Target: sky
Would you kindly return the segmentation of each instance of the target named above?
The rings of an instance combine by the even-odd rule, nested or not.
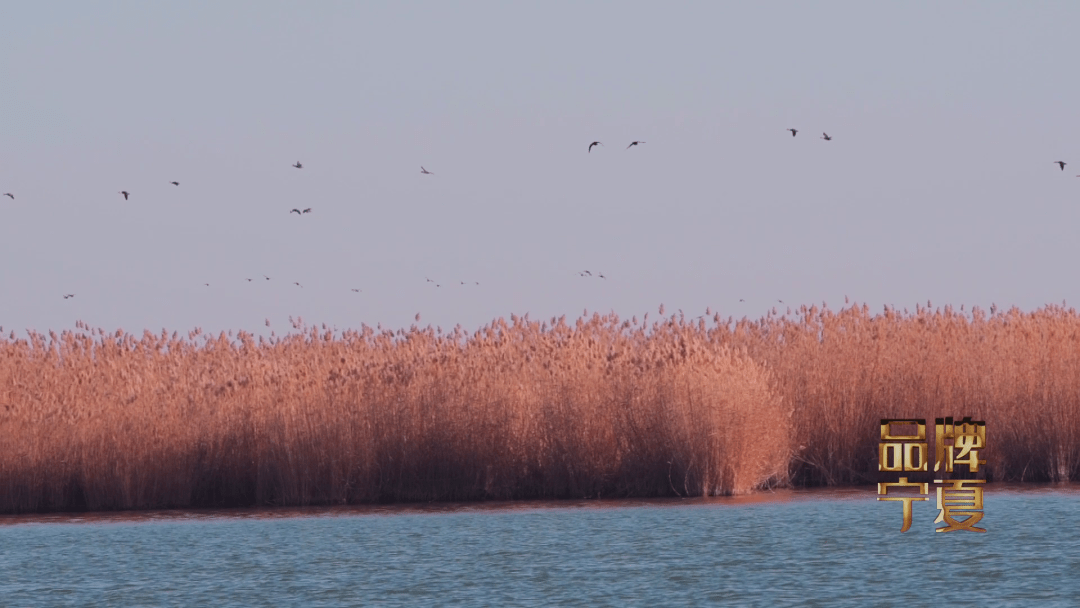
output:
[[[73,329],[77,321],[107,329],[288,331],[289,316],[338,328],[409,327],[420,312],[422,325],[475,329],[495,318],[529,313],[532,319],[614,312],[626,318],[658,310],[756,317],[776,307],[851,301],[913,309],[916,304],[1034,308],[1080,300],[1075,268],[1080,257],[1080,80],[1074,76],[1080,3],[905,2],[727,3],[551,2],[4,2],[0,11],[0,191],[16,198],[0,197],[0,324],[6,331]]]

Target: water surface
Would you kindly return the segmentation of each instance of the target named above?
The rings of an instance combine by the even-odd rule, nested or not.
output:
[[[934,533],[934,502],[915,503],[912,529],[902,535],[900,504],[875,502],[875,489],[775,492],[742,499],[532,503],[486,505],[119,514],[67,516],[0,517],[0,606],[275,606],[580,605],[641,606],[722,604],[744,606],[860,606],[927,605],[949,602],[990,606],[1075,606],[1080,599],[1080,491],[1076,487],[989,488],[981,525],[988,533]]]

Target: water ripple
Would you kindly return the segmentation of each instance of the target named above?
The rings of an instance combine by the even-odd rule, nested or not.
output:
[[[180,606],[203,605],[223,606],[606,605],[868,606],[961,604],[1068,606],[1080,599],[1080,492],[1058,489],[988,491],[983,522],[989,533],[933,533],[934,503],[915,503],[912,530],[901,535],[899,505],[875,502],[873,490],[789,493],[740,500],[638,501],[631,503],[575,503],[139,514],[5,518],[0,526],[0,597],[4,606]]]

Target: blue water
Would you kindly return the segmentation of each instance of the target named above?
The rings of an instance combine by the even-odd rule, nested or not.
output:
[[[556,503],[417,508],[290,510],[0,518],[0,606],[427,606],[431,605],[540,606],[562,605],[613,606],[700,605],[765,606],[926,606],[951,602],[987,606],[1080,606],[1080,492],[1075,487],[987,491],[982,523],[988,533],[934,533],[934,502],[915,503],[912,529],[901,535],[901,504],[876,502],[874,489],[774,493],[740,500]]]

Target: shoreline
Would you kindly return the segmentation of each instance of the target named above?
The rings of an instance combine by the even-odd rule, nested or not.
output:
[[[643,508],[712,507],[742,507],[766,504],[811,501],[829,501],[874,500],[877,492],[872,484],[832,487],[784,488],[772,490],[760,490],[739,496],[626,498],[496,500],[468,502],[407,502],[380,504],[239,507],[231,508],[190,508],[100,511],[60,511],[12,514],[0,514],[0,528],[24,525],[86,525],[172,523],[192,523],[257,519],[319,518],[330,517],[386,517],[408,515],[446,515],[472,513],[499,513],[562,510],[597,510]],[[1080,499],[1080,482],[996,482],[985,484],[984,491],[986,495],[1038,492],[1073,493]]]

